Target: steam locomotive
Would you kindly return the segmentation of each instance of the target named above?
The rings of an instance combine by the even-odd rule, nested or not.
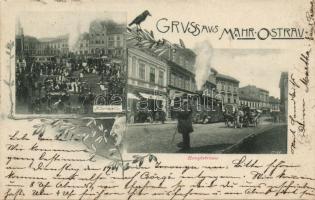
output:
[[[193,116],[192,117],[194,123],[202,123],[204,124],[224,121],[223,111],[222,106],[222,101],[218,99],[212,97],[206,96],[201,92],[197,92],[197,94],[193,96],[192,97]]]

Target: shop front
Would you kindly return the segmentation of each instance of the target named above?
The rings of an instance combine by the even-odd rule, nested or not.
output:
[[[127,93],[128,100],[128,122],[131,123],[135,123],[154,122],[163,121],[164,123],[166,116],[166,106],[167,98],[166,94],[157,94],[152,91],[153,92],[145,91],[134,90]]]

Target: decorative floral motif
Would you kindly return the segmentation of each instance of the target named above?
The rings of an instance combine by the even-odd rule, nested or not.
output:
[[[123,144],[123,137],[126,130],[125,117],[116,117],[113,125],[110,131],[100,123],[97,122],[97,119],[91,118],[88,121],[84,126],[80,125],[76,125],[72,123],[70,119],[41,119],[39,123],[33,126],[34,130],[32,135],[38,135],[39,140],[43,139],[44,133],[48,127],[52,128],[56,130],[58,134],[56,134],[55,139],[60,140],[71,140],[80,141],[88,147],[88,152],[95,155],[96,154],[103,156],[107,159],[111,160],[110,165],[112,171],[118,171],[120,167],[122,173],[122,177],[124,177],[124,172],[131,167],[135,167],[140,168],[143,164],[146,159],[150,162],[159,162],[156,156],[152,154],[141,155],[134,155],[131,160],[125,160],[121,151]],[[83,134],[82,129],[86,130]]]
[[[168,51],[176,52],[177,49],[181,49],[185,48],[184,44],[182,40],[180,40],[180,44],[181,45],[172,43],[167,40],[163,38],[163,39],[156,40],[152,31],[148,32],[150,31],[140,29],[132,28],[134,29],[128,28],[127,29],[127,40],[129,41],[133,40],[137,43],[134,44],[135,46],[140,48],[149,49],[153,52],[160,56],[167,52]]]
[[[10,109],[8,116],[9,119],[13,119],[13,115],[14,109],[13,110],[14,105],[13,100],[13,95],[12,88],[14,85],[14,80],[12,80],[12,60],[14,59],[15,55],[13,54],[14,48],[14,43],[15,42],[11,41],[7,43],[6,48],[6,54],[8,55],[9,59],[9,61],[7,67],[9,71],[9,78],[8,80],[4,80],[5,84],[7,85],[9,89],[9,93]]]

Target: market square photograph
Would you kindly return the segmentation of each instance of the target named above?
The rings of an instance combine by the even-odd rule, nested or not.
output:
[[[15,70],[16,82],[16,103],[15,108],[16,114],[54,114],[100,116],[106,115],[111,116],[111,113],[122,113],[124,109],[126,98],[125,83],[126,85],[125,43],[124,34],[126,30],[126,13],[101,12],[97,13],[61,12],[56,13],[52,12],[26,12],[20,14],[16,21],[16,66]]]

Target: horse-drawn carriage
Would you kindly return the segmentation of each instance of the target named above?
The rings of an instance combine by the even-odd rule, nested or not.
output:
[[[257,126],[259,122],[259,118],[261,113],[261,111],[257,109],[246,107],[243,108],[244,114],[243,123],[245,127],[253,126],[255,127]]]
[[[258,125],[261,112],[260,110],[248,107],[239,107],[233,104],[227,104],[226,106],[225,104],[224,119],[225,123],[227,127],[230,127],[231,123],[235,128],[239,127],[242,128],[243,126],[246,127],[252,126],[256,127]]]
[[[244,114],[242,110],[237,107],[239,106],[232,104],[226,104],[224,108],[224,120],[226,127],[230,127],[230,125],[231,125],[235,127],[233,128],[240,127],[242,128],[243,124],[243,118]]]

